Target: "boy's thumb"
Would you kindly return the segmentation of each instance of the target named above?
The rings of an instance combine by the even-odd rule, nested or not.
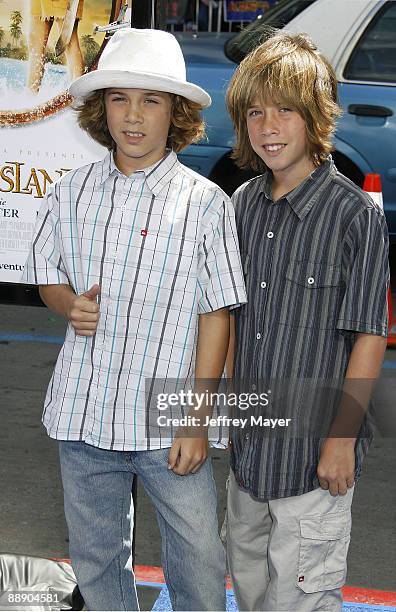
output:
[[[82,294],[82,295],[88,299],[92,300],[96,300],[97,297],[100,293],[100,287],[98,284],[94,284],[90,289]]]

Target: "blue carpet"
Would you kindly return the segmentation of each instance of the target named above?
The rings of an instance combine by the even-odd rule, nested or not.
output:
[[[343,606],[343,612],[396,612],[396,608],[387,606],[367,604],[361,604],[345,602]],[[167,588],[164,587],[156,601],[153,608],[152,607],[153,612],[168,612],[172,610]],[[234,596],[232,591],[227,591],[227,606],[226,608],[227,612],[237,612],[238,610]]]

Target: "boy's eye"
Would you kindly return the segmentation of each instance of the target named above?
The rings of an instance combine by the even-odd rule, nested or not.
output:
[[[123,101],[126,99],[120,96],[114,96],[113,98],[112,96],[112,101],[115,102],[119,101]]]
[[[261,113],[261,111],[257,109],[253,109],[248,111],[248,116],[251,117],[259,116]]]
[[[145,102],[148,103],[158,104],[158,100],[153,98],[147,98],[146,97]]]
[[[293,111],[291,110],[293,109],[286,107],[282,107],[279,109],[281,113],[285,113]]]

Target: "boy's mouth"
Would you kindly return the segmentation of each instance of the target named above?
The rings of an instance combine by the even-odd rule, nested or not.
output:
[[[277,143],[275,144],[271,144],[263,145],[263,149],[264,148],[266,152],[271,153],[277,153],[284,149],[286,146],[286,144]]]
[[[126,130],[123,132],[128,138],[139,139],[145,136],[145,134],[141,132],[137,131],[132,131]]]

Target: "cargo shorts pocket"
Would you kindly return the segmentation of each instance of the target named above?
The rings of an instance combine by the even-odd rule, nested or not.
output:
[[[300,520],[300,548],[297,581],[297,586],[306,593],[311,593],[339,588],[345,584],[347,568],[347,554],[350,540],[351,520],[351,513],[350,509],[340,512],[307,517]]]

